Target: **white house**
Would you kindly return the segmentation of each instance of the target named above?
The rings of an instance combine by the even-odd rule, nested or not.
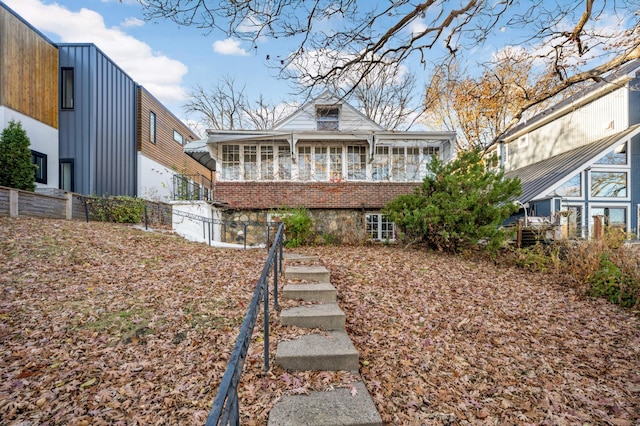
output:
[[[325,92],[276,124],[273,129],[262,131],[231,130],[227,131],[209,130],[206,142],[207,154],[216,161],[214,199],[228,205],[228,219],[250,216],[255,220],[264,220],[270,212],[280,207],[305,207],[311,210],[318,224],[318,232],[339,236],[343,239],[361,239],[365,237],[384,240],[393,238],[393,225],[386,222],[379,212],[385,204],[400,194],[412,192],[425,176],[427,162],[435,155],[446,161],[454,156],[455,132],[388,131],[330,92]],[[185,151],[195,156],[203,156],[204,145],[200,142],[185,146]]]

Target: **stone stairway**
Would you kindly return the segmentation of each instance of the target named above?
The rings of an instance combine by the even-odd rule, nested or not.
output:
[[[303,328],[323,328],[326,334],[310,333],[297,339],[278,343],[275,362],[282,367],[290,371],[302,371],[306,370],[327,371],[343,370],[357,373],[359,366],[359,355],[345,330],[345,314],[336,303],[337,291],[330,281],[329,271],[323,266],[312,264],[318,261],[318,257],[285,254],[285,262],[296,264],[285,267],[285,283],[282,293],[284,298],[316,303],[285,309],[280,312],[280,320],[283,325],[295,326]],[[339,425],[343,426],[354,425],[382,425],[382,421],[364,384],[361,381],[353,384],[357,392],[344,388],[323,392],[312,392],[308,395],[296,395],[286,396],[274,406],[269,414],[268,426],[320,425],[324,426]],[[291,281],[304,281],[300,283],[291,283]]]

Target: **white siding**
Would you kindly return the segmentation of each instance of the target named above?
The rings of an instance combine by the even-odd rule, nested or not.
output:
[[[313,102],[306,105],[284,120],[273,129],[288,131],[294,130],[299,131],[313,131],[317,130],[316,119],[316,107],[321,106],[337,106],[340,110],[339,127],[339,131],[344,132],[356,131],[360,132],[382,130],[381,127],[360,113],[353,107],[345,103],[337,103],[337,99],[333,98],[324,98],[320,97]]]
[[[0,106],[0,131],[7,127],[12,119],[18,122],[20,122],[30,141],[30,149],[47,155],[47,184],[36,183],[37,188],[59,188],[59,167],[58,130],[28,116],[4,106]]]
[[[173,175],[176,173],[159,163],[139,153],[138,154],[138,166],[137,164],[138,175],[137,179],[138,183],[137,193],[139,197],[150,200],[166,202],[172,200]]]
[[[509,142],[506,147],[508,151],[507,160],[504,167],[506,171],[517,169],[587,144],[628,128],[628,91],[626,87],[614,91],[572,111],[565,115],[532,131],[526,135],[526,142],[519,142],[520,138]]]

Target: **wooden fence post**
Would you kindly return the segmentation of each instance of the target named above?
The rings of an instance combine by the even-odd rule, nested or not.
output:
[[[67,220],[72,220],[73,218],[73,194],[69,192],[65,194],[66,199],[65,206],[65,215]]]
[[[603,220],[603,216],[597,215],[599,216],[593,216],[594,221],[593,230],[593,236],[594,240],[602,240],[604,232]]]
[[[521,249],[522,241],[523,221],[522,219],[518,219],[517,222],[517,247]]]
[[[14,218],[18,216],[19,212],[19,193],[16,189],[11,189],[9,192],[9,209],[10,217]]]

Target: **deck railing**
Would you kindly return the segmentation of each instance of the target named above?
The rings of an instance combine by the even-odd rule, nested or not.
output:
[[[282,273],[282,260],[284,237],[284,225],[280,223],[273,242],[269,250],[268,256],[259,279],[241,329],[206,422],[206,426],[221,425],[239,425],[238,386],[259,310],[259,305],[263,301],[264,319],[264,370],[268,372],[269,366],[269,281],[269,275],[273,271],[273,283],[274,309],[278,311],[278,275]]]
[[[175,200],[196,200],[213,201],[213,182],[207,178],[201,175],[177,174],[173,176],[173,194],[172,198]]]

